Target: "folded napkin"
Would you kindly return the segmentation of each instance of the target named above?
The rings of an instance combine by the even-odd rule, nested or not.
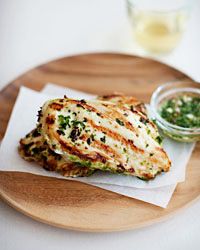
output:
[[[37,117],[36,117],[39,107],[42,106],[45,101],[57,97],[62,97],[65,93],[68,97],[84,99],[90,99],[95,97],[78,91],[67,89],[52,85],[48,85],[43,91],[49,94],[40,93],[23,87],[21,88],[10,119],[5,136],[0,149],[0,170],[29,172],[31,173],[59,178],[66,178],[56,173],[47,171],[33,163],[26,162],[18,155],[17,148],[20,138],[24,137],[26,133],[27,133],[35,127]],[[166,207],[171,197],[176,186],[176,183],[184,180],[186,166],[192,151],[194,144],[178,143],[167,139],[164,143],[166,149],[173,163],[170,172],[162,174],[156,177],[156,179],[148,182],[142,181],[136,178],[127,176],[110,174],[111,173],[96,173],[89,177],[80,177],[72,180],[81,181],[128,196],[142,200],[162,207]]]

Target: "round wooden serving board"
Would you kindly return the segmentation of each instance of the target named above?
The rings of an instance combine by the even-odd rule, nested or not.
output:
[[[167,208],[163,209],[153,205],[79,182],[58,179],[17,172],[0,172],[0,193],[2,198],[12,206],[23,213],[37,220],[56,226],[71,229],[85,231],[97,231],[99,232],[125,230],[148,225],[162,220],[178,211],[198,198],[200,194],[200,163],[199,158],[200,146],[199,142],[194,151],[187,170],[186,181],[178,185],[174,194]],[[23,85],[36,90],[40,90],[48,82],[53,82],[64,86],[91,93],[98,94],[107,94],[116,91],[131,95],[148,102],[154,89],[159,85],[165,82],[177,80],[187,81],[191,79],[184,74],[164,64],[148,59],[133,56],[118,54],[96,53],[63,58],[44,64],[27,72],[15,80],[0,92],[0,139],[2,139],[20,86]]]

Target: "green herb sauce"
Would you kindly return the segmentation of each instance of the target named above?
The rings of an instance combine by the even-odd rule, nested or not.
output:
[[[160,110],[160,114],[162,118],[163,118],[170,123],[181,127],[188,128],[200,127],[200,97],[195,95],[183,94],[185,95],[180,95],[176,97],[167,100],[162,103]]]

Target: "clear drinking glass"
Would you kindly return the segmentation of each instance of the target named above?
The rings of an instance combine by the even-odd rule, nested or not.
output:
[[[127,4],[128,12],[132,28],[134,38],[137,43],[144,49],[149,52],[158,53],[167,53],[171,51],[176,47],[180,40],[186,27],[187,20],[189,16],[189,11],[191,8],[191,1],[187,0],[168,0],[164,1],[160,0],[127,0]]]

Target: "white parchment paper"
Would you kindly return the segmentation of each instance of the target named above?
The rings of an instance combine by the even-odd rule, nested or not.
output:
[[[21,88],[11,116],[4,139],[3,139],[0,150],[0,170],[29,172],[31,173],[59,178],[66,178],[56,173],[47,171],[33,163],[26,162],[18,155],[17,146],[20,139],[32,129],[35,127],[37,116],[37,112],[40,106],[47,100],[56,97],[60,97],[65,94],[70,97],[74,98],[89,99],[93,97],[91,95],[73,90],[62,89],[62,94],[57,92],[61,91],[61,88],[53,85],[48,85],[45,92],[50,94],[42,94],[24,87]],[[185,170],[187,162],[191,154],[194,144],[177,143],[170,140],[165,140],[164,144],[167,151],[168,152],[173,163],[172,168],[169,173],[158,175],[155,180],[147,182],[142,181],[136,178],[120,175],[115,175],[108,173],[96,173],[92,176],[73,179],[74,180],[82,181],[116,192],[148,202],[162,207],[166,207],[173,193],[177,182],[184,180]],[[56,87],[57,93],[55,90]]]

